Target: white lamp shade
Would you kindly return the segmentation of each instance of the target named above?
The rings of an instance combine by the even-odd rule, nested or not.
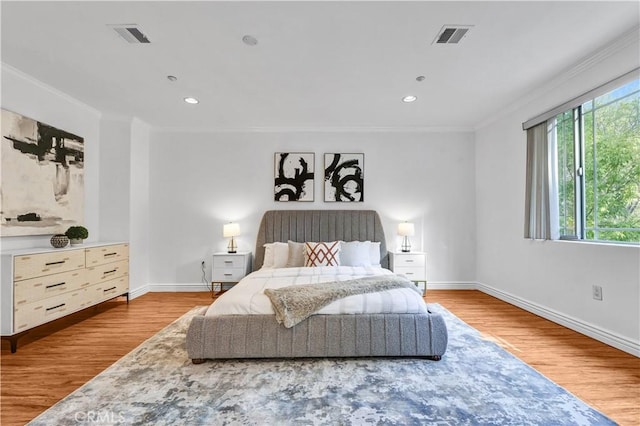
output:
[[[235,237],[240,235],[240,228],[238,223],[227,223],[229,224],[224,224],[223,229],[223,236],[226,237]]]
[[[403,223],[398,224],[398,235],[403,236],[414,236],[415,232],[415,228],[413,223],[405,222],[401,222]]]

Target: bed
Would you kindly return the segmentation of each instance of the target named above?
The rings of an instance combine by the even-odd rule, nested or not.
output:
[[[334,302],[290,328],[278,323],[263,289],[280,287],[301,283],[323,283],[331,281],[348,281],[368,276],[380,276],[384,279],[393,275],[388,269],[389,261],[383,228],[377,212],[370,210],[274,210],[265,212],[259,228],[254,255],[253,271],[211,305],[202,309],[192,320],[187,332],[186,345],[188,356],[195,365],[209,359],[345,357],[423,357],[438,361],[446,350],[448,338],[446,326],[440,314],[430,312],[420,297],[418,302],[389,302],[386,298],[378,303],[385,306],[391,304],[404,305],[398,312],[384,308],[380,314],[372,300],[381,300],[379,293],[367,294],[366,308],[356,306],[353,314],[336,305],[349,305],[359,296],[353,296]],[[262,268],[265,261],[265,245],[271,246],[289,241],[300,243],[314,241],[372,242],[369,247],[379,248],[379,253],[372,253],[380,265],[314,267]],[[388,290],[388,292],[406,292],[410,289]]]

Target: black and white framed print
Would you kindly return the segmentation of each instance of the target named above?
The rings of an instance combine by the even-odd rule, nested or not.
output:
[[[364,153],[324,153],[324,202],[364,202]]]
[[[275,153],[275,181],[274,185],[275,201],[314,201],[314,169],[315,153]]]
[[[64,233],[70,226],[84,224],[84,138],[2,108],[1,114],[2,128],[0,143],[1,172],[0,187],[1,222],[0,231],[1,237],[10,236],[42,235]]]

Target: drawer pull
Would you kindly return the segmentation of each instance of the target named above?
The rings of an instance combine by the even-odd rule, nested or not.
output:
[[[113,252],[111,253],[107,253],[102,256],[107,257],[118,255],[117,254],[117,252]]]
[[[405,262],[407,263],[411,263],[415,261],[412,259],[406,259]]]
[[[234,274],[232,273],[224,273],[224,276],[231,276]]]
[[[114,270],[106,271],[102,274],[105,275],[112,274],[117,272],[117,269],[112,269]]]
[[[48,308],[46,308],[46,311],[50,311],[64,306],[67,304],[65,303],[64,303]]]
[[[113,290],[117,288],[115,285],[114,287],[113,287],[103,290],[103,292],[107,292]]]
[[[414,273],[412,272],[407,272],[404,274],[409,275],[414,275]]]
[[[54,265],[63,264],[67,261],[66,260],[62,260],[62,261],[53,262],[45,263],[46,266],[50,266]]]
[[[224,263],[227,263],[230,264],[234,262],[231,260],[225,260]]]
[[[47,289],[56,287],[66,284],[66,282],[62,282],[60,283],[48,285],[46,287]]]

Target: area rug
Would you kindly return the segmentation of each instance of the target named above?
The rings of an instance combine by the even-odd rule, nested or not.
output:
[[[185,333],[191,318],[199,309],[195,308],[171,324],[83,386],[33,420],[30,425],[130,424],[139,425],[464,425],[604,425],[615,423],[492,342],[439,305],[430,305],[430,309],[441,313],[446,321],[450,337],[448,349],[441,361],[395,358],[208,361],[194,366],[187,357],[184,345]]]

